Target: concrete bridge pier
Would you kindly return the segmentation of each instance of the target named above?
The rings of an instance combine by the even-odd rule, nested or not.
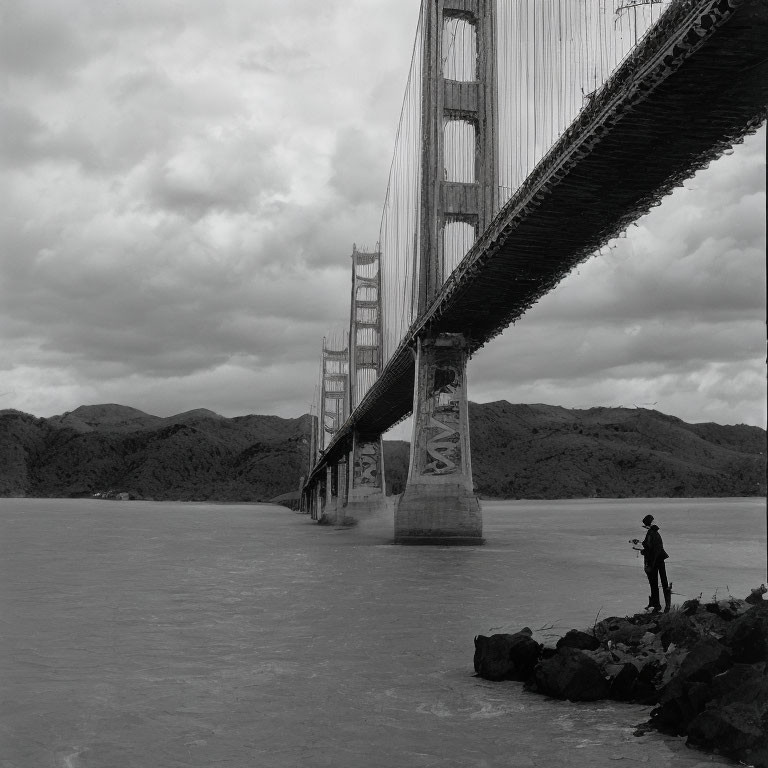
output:
[[[349,480],[349,461],[346,457],[334,466],[336,480],[335,493],[335,517],[334,524],[337,526],[350,526],[355,524],[356,520],[348,514],[348,496],[350,487]]]
[[[406,488],[397,505],[395,513],[395,544],[449,544],[474,545],[483,543],[481,507],[473,489],[469,435],[467,390],[466,386],[467,344],[463,334],[446,333],[418,341],[410,464]]]
[[[319,524],[324,525],[335,525],[336,523],[338,500],[337,465],[328,465],[326,468],[326,479],[322,504],[318,520]]]
[[[311,508],[310,515],[312,520],[317,521],[321,520],[325,499],[325,490],[324,483],[318,480],[313,486],[311,490]]]
[[[325,525],[346,526],[354,524],[355,520],[347,514],[347,462],[343,461],[336,464],[330,465],[326,468],[326,478],[324,504],[323,510],[318,522]]]
[[[354,431],[353,436],[353,445],[349,465],[348,489],[347,503],[344,509],[345,519],[351,524],[383,514],[386,509],[386,504],[382,440],[380,435]]]

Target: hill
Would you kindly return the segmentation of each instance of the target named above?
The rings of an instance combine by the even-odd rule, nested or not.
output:
[[[154,426],[162,421],[161,417],[152,416],[136,409],[116,404],[102,404],[104,405],[81,406],[73,411],[57,416],[52,417],[47,420],[53,427],[68,428],[78,432],[129,432]]]
[[[116,404],[82,406],[68,413],[46,419],[11,410],[0,411],[0,496],[70,497],[112,491],[159,500],[266,501],[295,491],[306,469],[310,424],[309,415],[294,419],[255,415],[227,418],[202,408],[165,418]],[[470,405],[472,458],[476,491],[484,498],[523,498],[755,496],[765,495],[766,430],[745,425],[691,424],[653,410],[616,408],[570,409],[545,405],[522,405],[500,402]],[[385,470],[389,493],[402,492],[407,475],[409,444],[402,441],[385,441]]]
[[[715,496],[765,496],[766,430],[746,425],[691,424],[654,410],[618,408],[597,408],[578,410],[546,405],[521,405],[500,401],[481,405],[470,404],[470,436],[475,487],[482,496],[502,498],[673,497]]]
[[[136,498],[186,500],[265,501],[298,488],[299,477],[306,471],[310,417],[291,419],[253,415],[228,419],[203,408],[163,419],[120,405],[83,406],[64,415],[43,419],[16,411],[0,411],[0,496],[73,497],[110,491],[125,492]]]

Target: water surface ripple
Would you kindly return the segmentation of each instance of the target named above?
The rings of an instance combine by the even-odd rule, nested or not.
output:
[[[486,546],[463,548],[391,546],[391,525],[369,524],[348,532],[318,527],[302,516],[271,506],[3,499],[0,507],[0,768],[396,767],[548,768],[552,766],[726,766],[728,761],[686,749],[682,741],[651,734],[635,738],[634,725],[646,719],[649,708],[615,703],[571,704],[524,693],[519,683],[490,683],[472,676],[473,635],[532,627],[544,641],[608,615],[624,615],[644,606],[647,593],[642,568],[626,540],[641,534],[639,520],[649,511],[658,517],[670,557],[669,571],[677,593],[742,596],[765,577],[765,500],[751,499],[498,502],[484,503]]]

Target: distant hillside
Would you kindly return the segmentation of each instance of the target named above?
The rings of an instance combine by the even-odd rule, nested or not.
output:
[[[300,476],[306,471],[310,423],[308,415],[297,419],[253,415],[228,419],[203,408],[163,419],[120,405],[83,406],[67,414],[43,420],[17,411],[0,411],[0,496],[32,496],[55,497],[85,496],[107,491],[126,492],[137,498],[185,500],[264,501],[297,488]]]
[[[470,406],[471,444],[474,479],[477,492],[486,497],[529,498],[749,496],[766,495],[766,432],[761,428],[743,425],[688,424],[675,417],[652,410],[616,408],[569,409],[545,405],[514,405],[504,401]]]
[[[94,405],[44,420],[13,410],[0,411],[0,496],[84,497],[107,491],[128,493],[134,497],[169,500],[264,501],[295,491],[306,468],[310,423],[308,415],[295,419],[252,415],[228,419],[203,408],[163,419],[121,405]],[[472,459],[476,491],[484,498],[521,498],[757,496],[766,494],[765,469],[766,431],[744,425],[688,424],[672,416],[645,409],[601,408],[574,410],[544,405],[515,405],[501,401],[482,405],[470,404]],[[401,493],[407,476],[409,444],[402,441],[386,441],[384,459],[389,493]]]

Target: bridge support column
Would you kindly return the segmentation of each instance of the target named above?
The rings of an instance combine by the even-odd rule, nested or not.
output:
[[[345,510],[346,492],[346,461],[338,464],[329,465],[326,469],[326,482],[325,505],[319,523],[326,525],[347,525],[351,523],[347,518]]]
[[[312,495],[313,493],[311,519],[317,521],[318,521],[322,518],[323,508],[325,500],[325,492],[322,484],[319,482],[313,487]]]
[[[336,480],[336,500],[335,525],[340,526],[350,526],[355,524],[356,520],[349,515],[348,510],[348,497],[350,488],[349,481],[349,460],[346,458],[335,466]]]
[[[447,333],[419,340],[417,353],[410,466],[406,490],[400,499],[395,512],[395,544],[482,544],[482,516],[479,502],[473,491],[469,437],[467,391],[466,387],[467,343],[463,334]]]
[[[321,507],[321,501],[322,495],[319,481],[307,488],[308,504],[308,508],[310,519],[314,521],[318,520]]]
[[[322,525],[332,525],[336,523],[337,505],[338,496],[337,493],[337,465],[328,465],[326,468],[326,479],[322,506],[318,521]]]
[[[345,520],[349,523],[355,523],[361,520],[382,514],[386,508],[383,456],[383,448],[381,435],[355,432],[353,434],[353,445],[349,465],[349,488],[346,506],[344,510]]]

